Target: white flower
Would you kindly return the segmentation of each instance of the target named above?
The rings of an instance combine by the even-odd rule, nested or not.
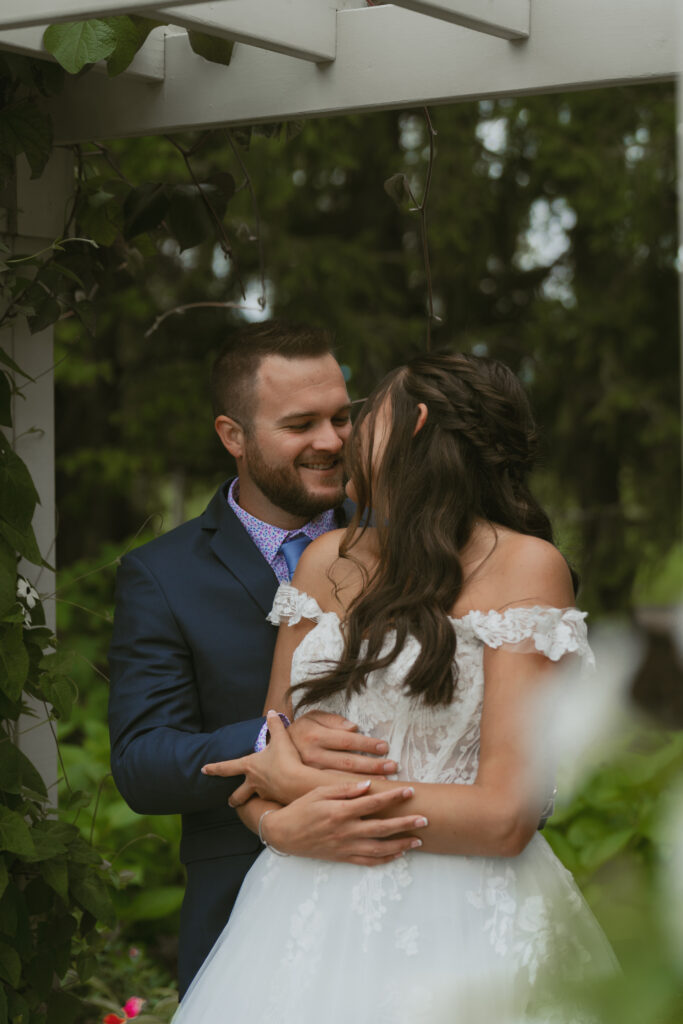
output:
[[[20,576],[17,582],[17,597],[30,609],[34,608],[40,596],[27,579]]]

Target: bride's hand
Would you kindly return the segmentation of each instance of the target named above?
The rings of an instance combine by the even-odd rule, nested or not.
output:
[[[242,805],[254,795],[281,803],[288,803],[292,797],[287,785],[302,771],[303,763],[278,714],[269,710],[267,717],[270,741],[262,751],[239,758],[205,765],[201,770],[203,774],[226,777],[245,775],[245,781],[230,795],[229,806],[236,807]]]

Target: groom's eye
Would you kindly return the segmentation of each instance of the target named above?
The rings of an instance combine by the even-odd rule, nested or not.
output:
[[[311,424],[308,420],[307,422],[301,423],[289,424],[287,429],[301,432],[310,428]]]

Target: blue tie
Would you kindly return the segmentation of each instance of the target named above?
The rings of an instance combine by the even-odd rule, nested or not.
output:
[[[304,549],[311,543],[311,539],[307,536],[302,534],[298,534],[293,537],[283,542],[280,548],[284,556],[289,572],[290,580],[294,574],[295,568]]]

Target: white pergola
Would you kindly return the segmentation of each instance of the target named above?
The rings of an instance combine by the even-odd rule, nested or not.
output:
[[[42,46],[43,29],[51,23],[138,13],[168,24],[153,31],[125,74],[112,79],[96,67],[85,82],[73,79],[51,107],[57,143],[63,143],[435,104],[670,80],[677,75],[683,50],[683,0],[398,0],[368,4],[361,0],[24,0],[0,0],[0,49],[49,58]],[[30,336],[25,325],[14,326],[9,354],[36,379],[14,405],[16,449],[29,466],[42,500],[34,521],[40,549],[52,561],[55,535],[52,355],[52,331]],[[30,181],[23,160],[19,162],[15,213],[3,228],[18,249],[33,252],[58,237],[73,179],[69,151],[58,148],[41,180]],[[210,63],[191,51],[187,29],[237,42],[229,67]],[[46,728],[29,732],[23,745],[50,782],[56,776],[52,739]],[[54,589],[45,572],[36,583],[43,594]],[[48,601],[48,618],[54,626],[54,609]],[[26,575],[35,577],[35,567],[26,566]]]

